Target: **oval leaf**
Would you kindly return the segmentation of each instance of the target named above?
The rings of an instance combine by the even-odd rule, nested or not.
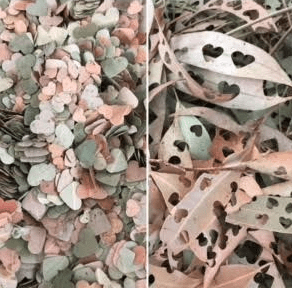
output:
[[[208,31],[199,32],[184,34],[178,36],[174,36],[171,40],[171,46],[173,50],[179,52],[178,59],[181,62],[209,70],[215,72],[236,77],[241,77],[254,79],[267,80],[272,82],[276,82],[292,86],[292,83],[290,79],[273,57],[260,48],[246,42],[218,32]]]

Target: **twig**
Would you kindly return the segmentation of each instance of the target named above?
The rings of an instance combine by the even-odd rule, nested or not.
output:
[[[226,35],[230,35],[235,34],[235,33],[251,26],[258,23],[270,18],[277,16],[284,13],[288,12],[292,10],[292,7],[288,7],[270,14],[266,16],[253,21],[239,27],[232,30],[227,33],[226,34]]]
[[[165,89],[170,86],[174,85],[177,81],[180,81],[178,80],[171,80],[167,82],[160,85],[153,89],[149,92],[149,100],[147,101],[151,102],[155,96],[156,96],[160,93]]]
[[[289,25],[292,26],[292,23],[290,14],[287,12],[286,14],[288,19]],[[282,0],[282,1],[284,8],[285,8],[289,7],[287,5],[287,1],[286,0]]]
[[[188,172],[189,171],[210,171],[229,170],[241,170],[246,168],[244,164],[226,165],[227,166],[215,167],[193,167],[193,168],[181,166],[182,165],[176,165],[165,161],[161,159],[149,159],[150,164],[159,164],[164,165],[171,168],[182,171],[184,173]]]
[[[292,29],[292,24],[289,29],[285,32],[276,44],[270,51],[269,54],[272,55],[273,55],[283,42],[288,36],[291,33]]]
[[[175,168],[173,169],[179,170],[185,174],[188,171],[193,171],[193,168],[187,168],[180,165],[177,165],[169,163],[161,159],[149,159],[150,164],[153,164],[164,165],[168,167]]]

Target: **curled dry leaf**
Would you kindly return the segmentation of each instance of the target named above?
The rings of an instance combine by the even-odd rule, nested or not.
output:
[[[230,131],[238,135],[241,132],[248,132],[249,128],[243,125],[239,125],[236,121],[229,116],[221,112],[205,107],[193,107],[189,108],[186,108],[177,110],[174,114],[180,116],[185,115],[192,115],[204,118],[204,119],[220,128]]]
[[[197,97],[206,101],[212,102],[220,102],[225,101],[230,99],[231,97],[229,94],[224,97],[219,93],[214,92],[207,89],[203,89],[196,81],[194,81],[183,67],[178,61],[173,51],[169,46],[166,39],[162,33],[159,29],[160,42],[158,46],[158,50],[161,58],[165,66],[177,75],[178,79],[186,79],[187,85],[193,96]]]
[[[280,83],[291,86],[292,83],[290,79],[273,57],[260,48],[246,42],[218,32],[208,31],[192,33],[172,37],[170,45],[173,50],[179,53],[178,61],[215,72],[235,77],[240,77],[253,79],[266,80]],[[217,46],[219,42],[221,46]],[[216,54],[215,54],[214,50],[216,48]],[[270,63],[267,67],[266,63]]]
[[[191,72],[195,75],[204,75],[202,86],[223,93],[229,93],[232,95],[232,99],[230,101],[218,102],[218,105],[229,108],[249,110],[261,110],[269,108],[285,102],[291,99],[290,97],[266,96],[264,92],[264,81],[259,79],[253,79],[240,77],[236,77],[229,75],[226,78],[226,75],[188,65],[185,67],[188,72]],[[176,87],[180,90],[188,94],[191,94],[191,92],[186,85],[185,81],[176,82]]]
[[[214,10],[222,10],[230,13],[235,15],[244,20],[248,23],[257,19],[264,18],[269,15],[268,11],[254,1],[244,0],[239,3],[226,0],[220,1],[215,0],[211,0],[202,7],[201,6],[200,11],[209,10],[209,9]],[[254,30],[258,32],[267,31],[271,30],[278,31],[273,19],[269,18],[267,19],[256,23],[251,26]]]
[[[254,170],[264,174],[266,174],[277,177],[287,180],[291,180],[292,178],[292,165],[291,167],[292,159],[292,152],[290,151],[284,152],[277,152],[264,155],[260,155],[259,158],[251,161],[245,162],[240,163],[238,167],[247,167]],[[237,164],[233,165],[237,166]]]

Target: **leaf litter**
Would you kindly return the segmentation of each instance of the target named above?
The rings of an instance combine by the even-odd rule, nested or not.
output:
[[[233,287],[260,288],[292,287],[291,261],[292,257],[291,240],[292,214],[291,175],[291,81],[292,77],[291,68],[291,1],[240,1],[220,0],[200,1],[187,0],[183,1],[153,1],[153,6],[149,6],[152,23],[149,38],[149,140],[150,168],[149,191],[150,195],[149,218],[149,260],[150,268],[149,287],[172,287],[229,288]]]
[[[141,1],[84,0],[80,1],[52,0],[29,1],[0,1],[0,87],[0,277],[0,286],[8,288],[24,287],[53,288],[75,288],[146,287],[146,180],[146,154],[145,117],[146,52],[145,3]]]

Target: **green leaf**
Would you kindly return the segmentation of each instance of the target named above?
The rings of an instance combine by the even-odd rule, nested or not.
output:
[[[192,159],[206,160],[210,158],[209,150],[211,146],[211,140],[209,135],[203,124],[194,116],[180,116],[179,119],[179,123],[183,137],[185,141],[188,145],[189,149]]]

